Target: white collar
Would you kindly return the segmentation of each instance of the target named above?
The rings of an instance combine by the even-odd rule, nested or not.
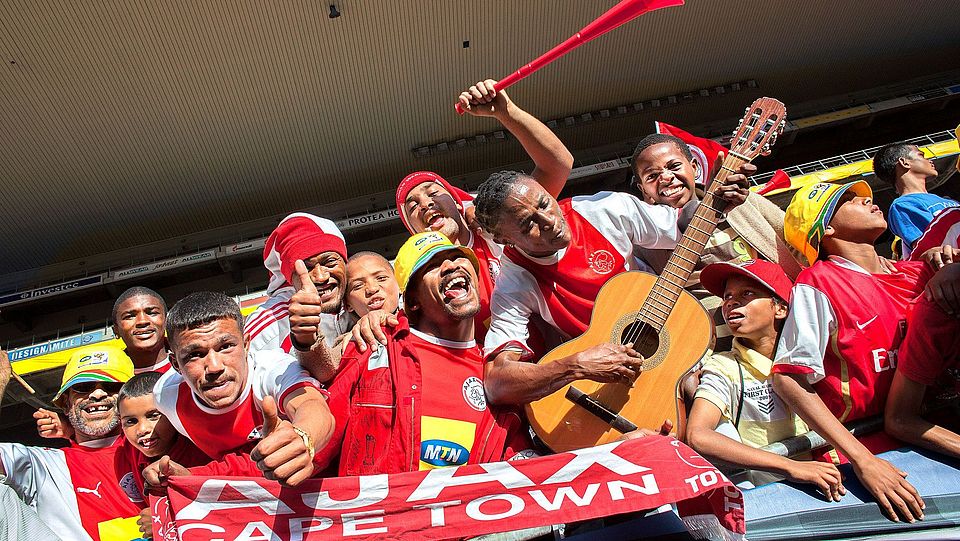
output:
[[[412,327],[411,326],[410,332],[415,336],[427,342],[444,347],[455,349],[470,349],[476,347],[476,343],[475,340],[463,341],[454,341],[441,338],[426,334]]]

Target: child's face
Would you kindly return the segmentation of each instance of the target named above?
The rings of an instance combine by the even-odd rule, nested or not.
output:
[[[399,304],[400,290],[393,271],[389,264],[381,258],[370,256],[361,256],[350,261],[347,265],[347,292],[345,301],[349,309],[361,317],[373,310],[382,310],[388,313],[396,312]]]
[[[695,182],[697,170],[696,165],[686,158],[681,150],[672,141],[649,146],[638,155],[634,164],[637,185],[643,194],[643,200],[650,204],[662,204],[677,208],[683,207],[694,195]]]
[[[149,394],[137,397],[126,397],[119,402],[120,422],[124,435],[132,444],[146,456],[150,458],[155,458],[168,454],[175,440],[176,432],[167,418],[158,410],[153,396]]]
[[[840,239],[852,242],[860,242],[872,244],[887,228],[887,223],[880,208],[874,204],[872,198],[855,195],[852,190],[848,190],[841,195],[840,200],[827,228],[827,235],[836,239]]]
[[[755,281],[744,277],[735,275],[730,277],[726,282],[721,309],[723,317],[734,336],[740,338],[754,339],[775,332],[774,324],[777,319],[784,319],[787,314],[787,308],[783,304],[776,302],[770,292]]]

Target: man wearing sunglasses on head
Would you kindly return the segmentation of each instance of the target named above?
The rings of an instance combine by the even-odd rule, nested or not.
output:
[[[133,364],[123,352],[115,347],[90,347],[73,354],[66,366],[60,389],[54,398],[54,403],[62,408],[74,431],[76,443],[64,449],[33,447],[15,443],[0,443],[0,481],[14,489],[22,500],[44,518],[51,530],[63,539],[82,540],[133,539],[139,537],[136,520],[141,507],[132,500],[138,496],[133,482],[135,465],[125,463],[118,453],[122,443],[116,402],[119,389],[133,374]],[[0,370],[0,390],[4,389],[10,377],[10,370]],[[0,355],[0,364],[7,364],[6,355]]]

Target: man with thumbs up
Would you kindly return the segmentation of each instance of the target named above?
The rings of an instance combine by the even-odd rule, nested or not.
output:
[[[250,342],[250,351],[279,350],[296,355],[303,367],[319,381],[327,381],[335,374],[338,361],[331,357],[324,345],[333,346],[336,340],[351,329],[352,321],[343,304],[346,283],[345,270],[347,251],[343,236],[335,224],[330,220],[305,213],[292,213],[282,220],[266,241],[263,254],[265,266],[271,275],[267,290],[270,298],[248,317],[243,329],[244,337]]]
[[[153,389],[158,408],[176,428],[212,459],[220,459],[235,451],[252,451],[251,458],[267,478],[295,485],[314,473],[313,456],[329,440],[334,422],[318,382],[306,373],[295,358],[278,350],[250,351],[241,331],[243,320],[236,302],[221,293],[197,292],[182,299],[168,312],[166,330],[174,370],[163,375]]]

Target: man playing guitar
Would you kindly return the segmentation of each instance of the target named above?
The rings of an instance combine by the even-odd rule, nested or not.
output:
[[[485,341],[485,387],[490,402],[500,404],[525,404],[548,395],[580,378],[604,382],[631,382],[641,371],[643,359],[630,345],[601,344],[548,364],[527,363],[533,355],[527,345],[527,325],[531,314],[537,314],[568,338],[574,338],[586,331],[594,302],[601,287],[619,272],[641,268],[634,254],[638,248],[674,248],[680,236],[680,212],[673,207],[646,204],[630,194],[608,192],[558,201],[533,179],[521,173],[502,172],[493,175],[480,186],[475,202],[477,221],[499,241],[506,245],[500,277],[491,302],[493,319]],[[727,176],[717,193],[733,205],[743,203],[747,194],[746,175],[756,169],[746,163],[736,174]]]

